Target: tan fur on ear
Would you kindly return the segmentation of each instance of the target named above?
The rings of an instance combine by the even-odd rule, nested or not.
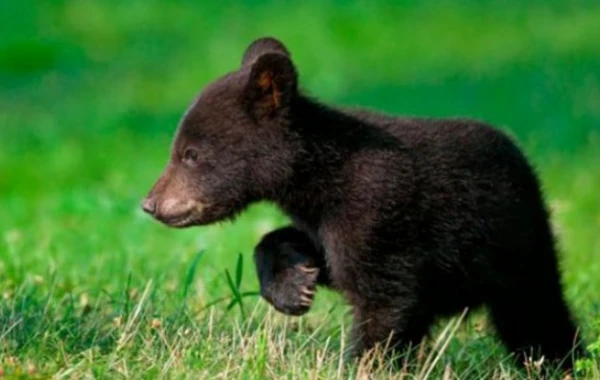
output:
[[[273,74],[269,71],[264,71],[260,76],[257,82],[258,86],[260,87],[262,91],[266,92],[270,92],[272,101],[272,103],[268,105],[274,110],[280,106],[281,100],[281,92],[278,85],[273,79]]]
[[[271,85],[272,78],[271,77],[271,73],[268,71],[264,71],[260,76],[257,82],[258,86],[264,91],[267,91]]]

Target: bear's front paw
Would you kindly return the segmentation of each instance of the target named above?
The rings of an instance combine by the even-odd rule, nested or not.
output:
[[[296,316],[302,315],[309,311],[312,305],[315,293],[317,278],[319,272],[318,268],[305,265],[296,265],[285,270],[277,275],[272,283],[266,285],[261,291],[262,296],[278,311],[287,315]]]

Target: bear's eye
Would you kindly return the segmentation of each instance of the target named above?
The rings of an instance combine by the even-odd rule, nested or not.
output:
[[[191,148],[188,148],[184,153],[183,159],[184,163],[191,166],[195,164],[198,158],[198,153],[195,149]]]

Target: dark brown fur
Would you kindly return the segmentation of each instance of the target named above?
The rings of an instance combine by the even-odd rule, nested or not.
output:
[[[296,69],[286,48],[277,40],[269,38],[257,40],[245,52],[240,69],[222,77],[207,86],[185,114],[175,137],[170,162],[144,202],[144,210],[174,228],[204,225],[233,217],[254,201],[266,200],[274,202],[292,219],[294,228],[313,244],[314,252],[324,252],[322,269],[331,285],[342,293],[353,308],[355,323],[353,334],[354,352],[358,355],[384,341],[393,333],[392,347],[419,342],[437,316],[451,315],[469,307],[487,306],[501,338],[510,350],[520,353],[535,350],[553,360],[566,358],[565,367],[570,367],[569,353],[578,337],[562,293],[556,250],[538,180],[527,160],[514,143],[501,132],[482,122],[466,119],[432,119],[400,118],[362,110],[340,110],[314,101],[298,90]],[[267,275],[275,278],[278,253],[285,249],[269,244],[262,254]],[[276,242],[289,245],[284,236],[270,236]],[[284,267],[295,259],[283,259]]]
[[[307,312],[312,304],[317,285],[329,285],[330,281],[327,270],[324,253],[317,251],[308,236],[291,226],[276,230],[264,236],[255,249],[255,262],[260,285],[261,294],[276,310],[289,315],[301,315]]]

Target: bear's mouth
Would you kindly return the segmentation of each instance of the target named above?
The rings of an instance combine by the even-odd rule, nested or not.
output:
[[[163,208],[170,209],[171,212],[157,212],[153,214],[154,218],[167,226],[175,228],[184,228],[203,224],[205,205],[203,202],[191,201],[184,204],[184,207],[168,207],[169,205],[163,205]],[[179,209],[177,213],[173,213],[174,209]]]
[[[156,218],[162,223],[170,227],[177,228],[184,228],[192,226],[196,224],[196,220],[193,213],[189,212],[181,215],[169,216],[163,216],[157,215]]]

